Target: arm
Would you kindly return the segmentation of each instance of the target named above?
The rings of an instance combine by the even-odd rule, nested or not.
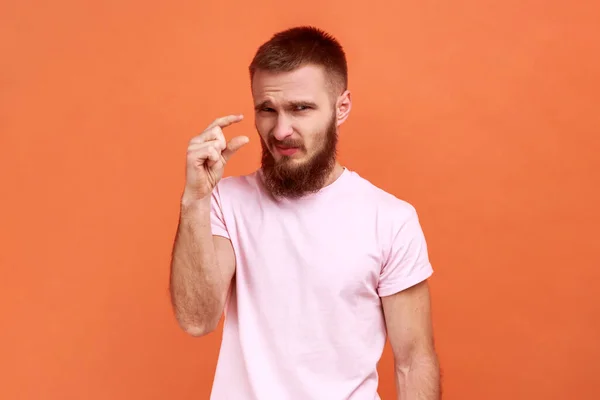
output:
[[[178,323],[189,335],[200,336],[210,333],[216,328],[223,312],[227,295],[235,270],[235,257],[231,242],[226,238],[212,235],[210,216],[211,210],[210,201],[197,201],[193,202],[182,202],[179,224],[173,248],[171,264],[170,287],[171,300]]]
[[[235,137],[226,143],[222,129],[243,119],[240,115],[229,115],[215,120],[199,135],[191,139],[188,145],[186,161],[186,183],[181,202],[180,218],[172,253],[170,277],[170,293],[175,315],[180,326],[188,333],[194,336],[202,336],[214,330],[222,315],[230,285],[235,271],[235,256],[231,242],[223,237],[213,236],[212,229],[213,202],[217,185],[223,175],[225,165],[230,157],[248,142],[249,138],[242,136]],[[215,220],[221,219],[215,215]]]
[[[441,395],[439,365],[434,346],[430,308],[430,296],[427,281],[424,281],[405,290],[389,296],[382,297],[382,303],[387,327],[388,335],[394,356],[397,393],[398,400],[439,400]]]

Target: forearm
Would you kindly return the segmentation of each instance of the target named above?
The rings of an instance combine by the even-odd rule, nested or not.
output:
[[[182,328],[192,335],[199,336],[212,331],[218,323],[223,309],[228,283],[219,267],[210,224],[210,203],[193,202],[195,203],[182,204],[179,224],[172,254],[170,285],[171,297],[176,317]]]
[[[439,365],[435,352],[431,351],[418,355],[414,355],[404,363],[396,362],[395,366],[396,374],[397,400],[438,400],[441,398],[440,377]]]

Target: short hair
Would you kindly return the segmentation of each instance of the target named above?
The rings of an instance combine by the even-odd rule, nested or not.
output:
[[[320,29],[310,26],[299,26],[276,33],[266,42],[259,47],[249,67],[251,81],[257,69],[272,72],[290,72],[300,67],[309,65],[323,66],[328,84],[337,90],[346,90],[348,86],[348,70],[345,52],[339,42],[330,34]]]

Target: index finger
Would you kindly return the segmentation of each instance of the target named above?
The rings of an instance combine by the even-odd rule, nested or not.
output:
[[[243,119],[243,115],[239,114],[241,115],[230,115],[223,117],[218,118],[210,124],[207,128],[207,130],[212,128],[216,126],[223,128],[240,121]]]

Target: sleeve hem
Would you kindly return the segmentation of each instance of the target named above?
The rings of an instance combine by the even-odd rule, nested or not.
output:
[[[415,285],[424,281],[433,275],[433,271],[432,267],[413,275],[407,279],[401,281],[395,284],[386,286],[378,289],[378,293],[380,297],[384,297],[392,295],[407,289]]]
[[[230,239],[228,232],[224,229],[220,227],[213,225],[212,224],[211,229],[213,236],[220,236]]]

